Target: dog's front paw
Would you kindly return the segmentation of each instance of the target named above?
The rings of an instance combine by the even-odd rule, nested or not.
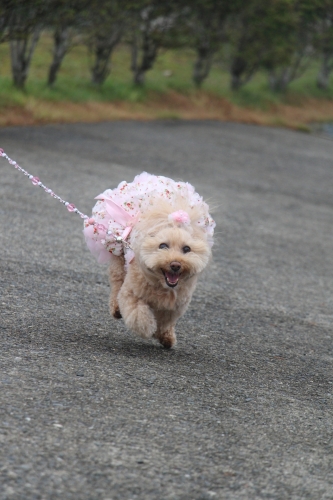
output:
[[[137,304],[135,308],[131,310],[127,316],[123,313],[124,320],[126,325],[132,330],[136,333],[143,338],[147,339],[151,339],[157,328],[156,320],[152,311],[149,306],[144,303],[140,301]]]
[[[164,347],[168,349],[172,348],[176,343],[176,337],[175,333],[174,328],[162,333],[159,333],[155,336],[163,346]]]

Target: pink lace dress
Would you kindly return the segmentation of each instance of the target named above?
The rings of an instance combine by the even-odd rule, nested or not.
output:
[[[127,264],[133,257],[133,251],[121,242],[117,242],[115,237],[119,236],[130,243],[130,233],[140,214],[144,212],[159,198],[164,198],[174,205],[176,195],[180,195],[185,198],[190,206],[200,205],[202,209],[202,217],[196,222],[206,231],[208,243],[212,246],[215,223],[209,213],[209,207],[190,183],[178,182],[165,177],[152,175],[144,172],[135,177],[131,184],[123,181],[114,189],[108,189],[103,193],[96,197],[97,201],[92,211],[92,219],[84,220],[84,235],[88,247],[99,263],[109,263],[112,254],[119,256],[124,254]],[[180,215],[180,220],[185,212],[179,211],[174,213]]]

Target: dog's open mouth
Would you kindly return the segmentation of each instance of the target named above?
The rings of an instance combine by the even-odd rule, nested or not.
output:
[[[177,286],[180,277],[180,273],[174,273],[170,271],[164,271],[162,270],[163,273],[165,278],[166,283],[169,287],[173,287]]]

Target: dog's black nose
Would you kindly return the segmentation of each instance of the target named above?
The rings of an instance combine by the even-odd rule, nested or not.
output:
[[[181,264],[179,263],[180,262],[174,261],[170,263],[170,267],[173,272],[178,273],[181,268]]]

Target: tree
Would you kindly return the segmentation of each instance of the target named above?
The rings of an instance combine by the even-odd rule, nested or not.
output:
[[[225,24],[231,9],[229,0],[195,0],[191,2],[185,0],[185,6],[183,14],[185,29],[188,33],[189,41],[196,51],[196,60],[193,67],[193,74],[192,76],[195,86],[200,87],[209,74],[214,56],[220,48],[225,38]]]
[[[54,46],[53,49],[53,56],[48,75],[48,85],[51,86],[55,83],[59,69],[60,69],[63,59],[73,45],[73,40],[78,28],[82,27],[82,14],[89,3],[87,0],[50,0],[49,18],[48,23],[53,29]]]
[[[93,84],[102,85],[109,74],[111,70],[111,56],[114,49],[120,41],[124,31],[127,13],[126,2],[119,0],[92,0],[86,14],[86,25],[85,29],[86,37],[86,42],[92,56],[91,72]]]
[[[42,0],[12,0],[11,5],[7,28],[7,35],[10,42],[10,48],[12,72],[14,85],[19,88],[23,89],[27,78],[32,56],[39,38],[45,20],[45,16],[47,9],[47,2]]]
[[[323,89],[328,89],[330,74],[333,68],[333,0],[322,0],[318,6],[317,14],[318,18],[317,25],[317,29],[315,37],[315,47],[321,59],[321,65],[317,77],[317,87]]]
[[[236,0],[233,5],[232,11],[227,26],[227,32],[230,54],[230,68],[231,80],[230,85],[232,90],[237,90],[248,82],[259,68],[262,60],[265,49],[265,29],[264,25],[268,7],[270,3],[265,0],[248,0],[245,4],[240,0]]]
[[[11,15],[11,1],[9,0],[0,0],[0,43],[2,43],[6,41],[8,41],[8,28],[9,22]]]
[[[133,73],[133,81],[135,85],[143,85],[146,72],[152,68],[160,48],[168,43],[167,36],[175,24],[177,15],[174,9],[174,5],[173,1],[163,3],[156,0],[144,0],[133,3],[131,10],[131,26],[130,30],[131,46],[131,69]]]
[[[317,0],[279,0],[270,11],[268,27],[272,34],[270,43],[268,44],[263,65],[268,72],[269,76],[269,85],[273,91],[285,91],[290,82],[302,75],[307,68],[312,59],[313,51],[313,45],[316,21],[316,6]]]

